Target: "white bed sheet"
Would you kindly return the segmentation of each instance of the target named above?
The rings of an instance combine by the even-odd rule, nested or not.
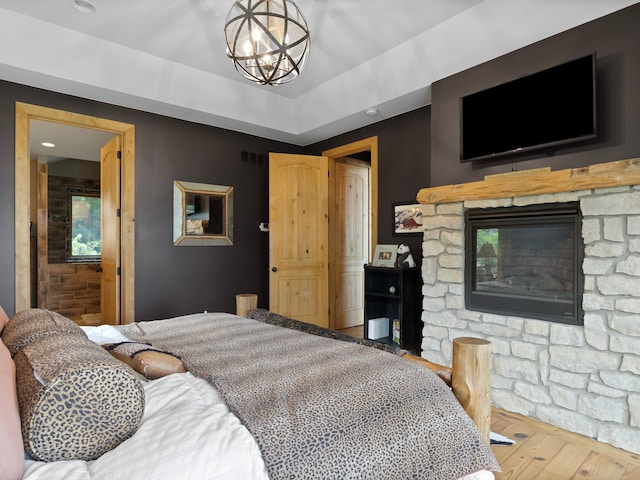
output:
[[[129,339],[114,327],[110,325],[101,325],[99,326],[82,326],[80,327],[91,341],[100,345],[111,343],[127,342]]]
[[[47,463],[30,460],[25,462],[24,480],[45,480],[62,479],[69,480],[146,479],[163,480],[190,479],[213,480],[254,479],[268,479],[260,451],[255,441],[248,431],[228,409],[213,387],[189,373],[171,375],[145,384],[146,401],[144,418],[141,426],[134,436],[96,460],[88,462],[78,460]]]

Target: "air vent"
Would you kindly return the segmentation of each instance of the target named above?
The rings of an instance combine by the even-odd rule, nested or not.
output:
[[[246,165],[261,167],[265,167],[267,164],[268,156],[265,154],[261,154],[245,151],[241,151],[241,164]]]

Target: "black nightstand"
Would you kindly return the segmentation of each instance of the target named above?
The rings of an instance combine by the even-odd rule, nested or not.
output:
[[[371,340],[399,346],[420,355],[421,332],[422,328],[421,314],[422,284],[419,268],[399,268],[377,267],[365,265],[365,272],[364,337],[368,338],[377,332],[382,336]]]

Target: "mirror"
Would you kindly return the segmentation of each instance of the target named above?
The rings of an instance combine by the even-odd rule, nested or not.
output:
[[[174,181],[173,244],[177,246],[190,246],[233,245],[233,187],[178,181]]]

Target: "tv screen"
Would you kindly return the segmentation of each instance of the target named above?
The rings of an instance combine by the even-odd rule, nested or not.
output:
[[[594,53],[485,90],[461,97],[461,134],[460,157],[462,162],[493,158],[527,151],[549,149],[553,147],[596,137],[595,78],[595,67],[596,57]]]

